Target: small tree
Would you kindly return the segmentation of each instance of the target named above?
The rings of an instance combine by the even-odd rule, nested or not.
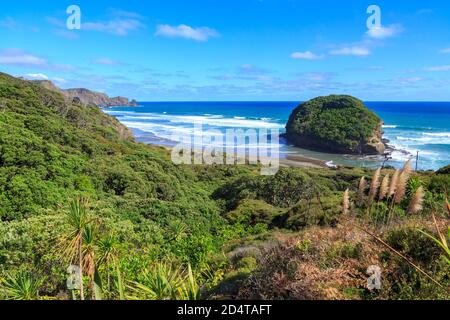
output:
[[[63,239],[64,248],[63,252],[70,262],[71,264],[77,262],[79,269],[81,282],[80,291],[80,299],[84,301],[84,291],[82,278],[83,278],[84,263],[83,250],[83,238],[90,222],[87,208],[88,206],[88,201],[84,198],[77,198],[70,203],[70,207],[66,214],[66,220],[70,228],[68,232]]]

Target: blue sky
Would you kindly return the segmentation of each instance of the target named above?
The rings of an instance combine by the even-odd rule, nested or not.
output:
[[[158,1],[124,0],[17,1],[2,1],[0,13],[0,71],[33,79],[50,79],[63,88],[83,87],[145,101],[186,100],[303,100],[320,95],[335,94],[351,94],[365,100],[415,100],[450,101],[450,4],[448,0],[344,1],[258,0],[172,0]],[[81,30],[68,30],[66,7],[77,4],[81,10]],[[381,28],[370,32],[366,23],[369,16],[365,10],[374,3],[381,8]]]

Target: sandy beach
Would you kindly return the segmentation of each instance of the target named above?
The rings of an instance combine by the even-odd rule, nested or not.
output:
[[[308,168],[330,168],[326,164],[326,162],[318,159],[303,156],[299,155],[288,155],[285,157],[279,157],[279,163],[280,167],[287,167]],[[173,148],[166,146],[161,146],[156,144],[146,143],[147,144],[156,147],[160,147],[166,149],[170,153]],[[264,158],[266,164],[270,161],[265,159],[268,158]]]

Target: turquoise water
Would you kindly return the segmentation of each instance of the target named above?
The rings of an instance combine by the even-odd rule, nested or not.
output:
[[[176,142],[173,135],[185,136],[199,134],[194,127],[194,123],[202,123],[202,130],[218,130],[224,133],[228,129],[274,129],[284,132],[285,125],[292,110],[297,106],[300,102],[142,102],[139,107],[117,107],[105,109],[107,113],[116,117],[123,123],[131,128],[139,141],[168,146],[173,146]],[[423,169],[437,169],[450,163],[450,103],[444,102],[366,102],[367,106],[378,114],[384,121],[384,136],[395,150],[391,155],[392,159],[388,160],[388,164],[398,167],[407,159],[413,157],[419,150],[419,157],[418,168]],[[347,165],[378,166],[383,159],[376,157],[345,156],[316,152],[293,147],[281,138],[279,147],[281,156],[300,155]]]

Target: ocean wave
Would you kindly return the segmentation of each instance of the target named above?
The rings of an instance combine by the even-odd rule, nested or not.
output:
[[[440,158],[440,154],[435,152],[433,152],[426,150],[421,150],[406,148],[402,148],[404,149],[398,149],[393,151],[390,155],[392,158],[392,160],[396,161],[403,162],[407,160],[414,159],[417,153],[418,150],[419,152],[419,159],[430,161],[439,160]]]
[[[270,121],[269,118],[255,120],[242,117],[226,118],[221,115],[210,115],[206,116],[192,115],[176,115],[152,113],[141,113],[126,111],[109,111],[108,114],[113,115],[119,118],[119,120],[124,120],[128,121],[132,119],[153,120],[164,121],[172,123],[185,124],[191,124],[200,123],[204,125],[214,126],[218,127],[239,128],[260,129],[264,128],[269,129],[284,129],[284,124],[276,122]]]
[[[396,140],[401,141],[410,142],[418,144],[441,144],[445,145],[450,144],[450,139],[446,138],[446,136],[439,136],[419,137],[408,137],[398,136],[397,135]]]
[[[218,118],[198,116],[171,116],[166,119],[173,123],[188,123],[192,124],[196,123],[200,123],[212,126],[223,127],[246,128],[255,128],[280,129],[284,128],[284,125],[277,123],[259,120],[238,119],[232,118]]]
[[[400,151],[393,151],[390,155],[391,159],[395,161],[402,162],[412,159],[412,155],[411,153],[407,153]]]
[[[450,138],[450,132],[438,132],[434,133],[422,133],[427,136],[438,137],[446,137]],[[450,139],[449,142],[450,144]]]
[[[382,128],[384,129],[388,129],[388,131],[431,131],[436,130],[436,128],[430,127],[411,126],[403,125],[392,124],[394,125],[387,124],[389,125],[383,125]]]
[[[187,136],[188,138],[201,139],[207,141],[213,137],[212,139],[218,139],[225,142],[227,133],[226,130],[213,129],[209,129],[201,127],[191,126],[185,126],[162,124],[151,122],[144,122],[122,121],[123,124],[132,129],[136,129],[145,132],[149,133],[159,138],[176,142],[182,142]],[[275,144],[271,143],[266,144],[258,144],[261,148],[270,145],[272,149]],[[245,145],[252,147],[247,138]]]

